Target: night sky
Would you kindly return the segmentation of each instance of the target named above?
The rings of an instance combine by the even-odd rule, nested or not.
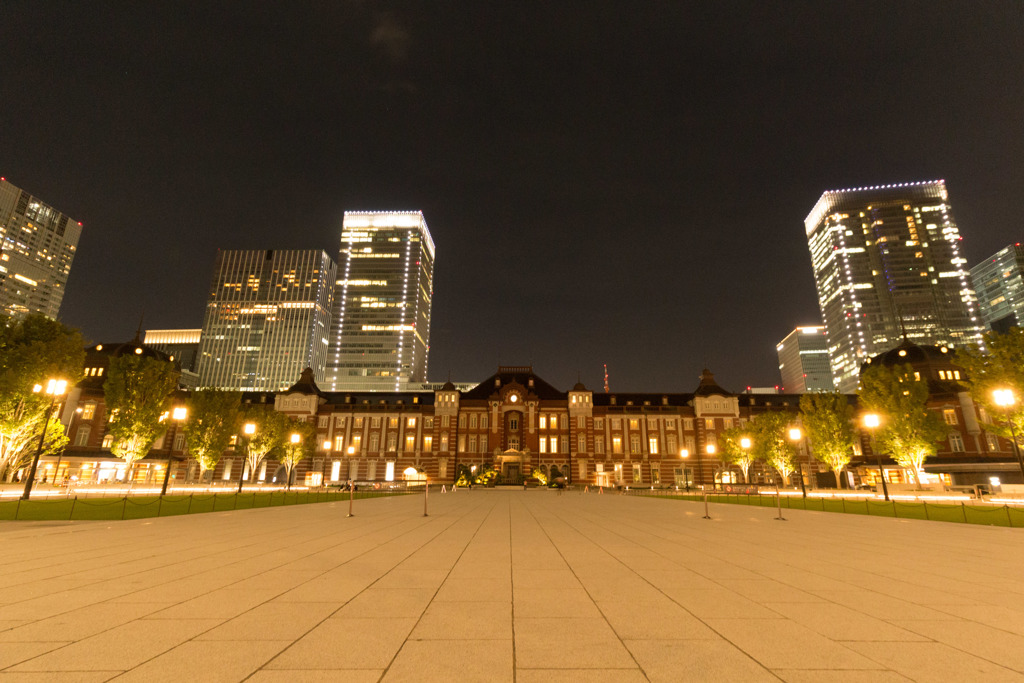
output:
[[[0,175],[85,224],[61,316],[95,342],[130,339],[144,311],[146,328],[200,327],[216,248],[323,248],[336,259],[343,210],[423,209],[437,247],[429,379],[479,382],[502,364],[530,364],[550,383],[567,390],[578,378],[596,390],[607,362],[613,391],[691,391],[705,362],[729,390],[779,383],[775,344],[796,325],[821,322],[802,222],[823,190],[945,178],[970,265],[1024,236],[1024,2],[1000,2],[456,2],[104,3],[7,0],[0,10]]]

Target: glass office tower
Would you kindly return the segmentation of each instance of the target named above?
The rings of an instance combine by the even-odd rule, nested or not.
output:
[[[1013,326],[1020,326],[1024,318],[1024,249],[1019,242],[1006,247],[971,269],[972,280],[978,298],[980,314],[983,322],[991,329],[1002,332]]]
[[[833,379],[838,389],[848,394],[857,390],[859,367],[867,358],[898,345],[904,337],[913,342],[960,348],[979,339],[980,329],[976,300],[961,251],[961,239],[943,180],[826,191],[804,221],[824,324],[827,332],[829,356]]]
[[[408,388],[409,383],[426,383],[429,346],[433,272],[435,247],[421,211],[345,212],[338,265],[338,278],[334,298],[333,321],[326,387],[334,391],[399,391]]]
[[[312,367],[317,383],[324,382],[333,289],[337,266],[323,250],[226,250],[217,254],[200,342],[198,362],[199,386],[246,391],[278,391],[286,389],[296,382],[305,368]]]
[[[828,355],[828,342],[824,326],[804,326],[795,329],[777,344],[777,349],[782,386],[786,393],[802,393],[834,390]]]
[[[0,177],[0,312],[14,317],[37,312],[55,320],[59,312],[71,266],[82,230],[82,225]]]

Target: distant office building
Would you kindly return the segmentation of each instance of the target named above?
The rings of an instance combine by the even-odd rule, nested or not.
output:
[[[81,223],[73,220],[0,177],[0,312],[7,315],[18,316],[30,313],[40,313],[55,320],[58,316],[68,277],[82,229]]]
[[[332,290],[336,275],[335,263],[321,250],[228,250],[217,254],[200,342],[198,362],[199,386],[248,391],[276,391],[289,388],[305,367],[312,367],[316,381],[323,381],[327,356]]]
[[[435,247],[421,211],[383,211],[379,212],[345,212],[334,301],[331,343],[325,388],[332,391],[400,391],[427,380],[433,271]]]
[[[904,336],[912,342],[959,348],[978,340],[981,329],[975,296],[960,248],[960,237],[943,180],[828,191],[824,193],[804,221],[828,344],[832,375],[838,389],[846,394],[857,390],[859,367],[868,358],[898,345]]]
[[[980,316],[985,325],[996,331],[1005,331],[1012,326],[1020,326],[1024,316],[1024,280],[1021,275],[1024,270],[1024,249],[1019,242],[1008,246],[970,269],[974,288],[977,293]]]
[[[827,339],[824,326],[806,326],[796,328],[777,345],[777,349],[782,385],[786,393],[803,393],[819,391],[833,391],[834,387],[829,361]]]
[[[143,342],[144,345],[167,354],[170,359],[180,364],[181,372],[179,382],[184,388],[193,389],[198,386],[198,352],[201,333],[201,329],[182,329],[146,330]]]

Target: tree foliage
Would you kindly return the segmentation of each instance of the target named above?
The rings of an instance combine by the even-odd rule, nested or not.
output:
[[[787,431],[793,421],[792,417],[788,412],[772,411],[759,414],[750,423],[753,444],[752,449],[753,455],[756,459],[765,461],[767,465],[778,471],[788,485],[789,477],[795,469],[796,446],[788,439]]]
[[[289,489],[292,482],[292,474],[296,465],[304,459],[312,456],[316,447],[316,428],[312,422],[294,419],[287,419],[286,429],[283,446],[278,449],[278,459],[285,468],[287,485]],[[299,438],[294,440],[293,435]]]
[[[849,464],[856,439],[856,431],[854,427],[854,410],[845,396],[837,392],[825,393],[805,393],[800,400],[803,427],[806,431],[815,458],[824,463],[834,472],[837,486],[843,469]]]
[[[890,368],[879,365],[869,367],[861,376],[860,404],[866,411],[878,413],[883,420],[875,437],[875,443],[881,451],[890,454],[900,466],[911,470],[916,483],[920,486],[920,472],[926,459],[936,452],[936,443],[948,435],[948,427],[939,415],[927,409],[928,387],[926,381],[916,380],[913,369],[908,363]]]
[[[108,430],[113,439],[110,451],[126,461],[125,479],[129,478],[133,463],[147,454],[155,441],[166,431],[167,425],[161,418],[168,411],[171,397],[177,387],[179,373],[172,363],[139,355],[126,355],[110,359],[108,374],[104,387],[106,405],[111,417]]]
[[[759,452],[754,450],[752,443],[750,448],[742,448],[742,438],[750,438],[754,442],[748,429],[740,427],[733,427],[721,433],[718,439],[719,457],[722,461],[736,465],[741,469],[744,479],[744,483],[749,483],[749,471],[756,460],[755,454]]]
[[[56,378],[67,380],[69,388],[83,378],[84,343],[78,331],[38,314],[32,314],[18,320],[0,316],[0,474],[6,473],[8,479],[33,456],[51,402],[47,395],[33,392],[35,384],[45,385],[47,379]],[[51,419],[44,445],[43,456],[63,450],[67,442],[61,422]]]
[[[265,404],[252,404],[244,406],[241,415],[240,424],[252,423],[256,427],[253,435],[246,435],[243,430],[238,439],[239,448],[244,453],[250,479],[255,479],[257,468],[264,459],[280,451],[290,424],[288,416]]]
[[[187,403],[188,415],[183,431],[187,442],[188,454],[198,462],[201,473],[212,470],[230,444],[231,438],[237,433],[241,406],[241,393],[214,389],[205,389],[193,392]]]
[[[1024,430],[1024,329],[1014,327],[1005,333],[988,332],[983,337],[984,352],[977,344],[956,353],[956,362],[964,368],[966,377],[964,381],[974,401],[985,409],[992,417],[1002,418],[1002,423],[985,426],[988,431],[1008,439],[1012,438],[1009,426],[1005,421],[1007,417],[1012,420],[1017,436],[1021,437]],[[993,393],[997,389],[1011,389],[1017,402],[1008,409],[995,404]]]

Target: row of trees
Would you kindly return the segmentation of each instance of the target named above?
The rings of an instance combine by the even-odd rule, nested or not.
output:
[[[0,475],[9,480],[34,456],[51,403],[48,397],[33,389],[50,378],[62,378],[72,386],[84,379],[85,345],[79,332],[38,314],[18,319],[0,318]],[[315,450],[315,429],[311,423],[292,419],[265,405],[242,405],[240,393],[211,390],[194,391],[186,402],[187,414],[183,426],[189,456],[197,461],[201,474],[213,469],[234,438],[251,474],[265,458],[274,457],[284,465],[290,483],[295,466]],[[125,461],[125,479],[129,479],[133,465],[150,452],[155,442],[169,430],[172,405],[178,385],[178,373],[173,364],[139,354],[127,354],[110,359],[103,391],[109,420],[106,432],[112,437],[111,452]],[[59,420],[50,420],[41,455],[57,455],[69,441]],[[251,434],[242,428],[251,424]]]
[[[851,460],[858,436],[856,411],[846,396],[836,393],[814,393],[801,396],[799,420],[784,412],[769,412],[757,416],[749,424],[731,429],[722,434],[719,444],[721,460],[738,466],[747,482],[751,468],[758,460],[777,471],[787,480],[794,468],[798,444],[788,437],[788,430],[799,422],[813,450],[814,457],[834,472],[837,481]],[[936,453],[939,442],[948,437],[950,429],[940,414],[927,408],[929,383],[908,364],[891,367],[871,366],[862,375],[858,401],[860,414],[874,413],[880,416],[880,424],[873,436],[875,449],[890,456],[902,467],[910,471],[918,486],[925,460]],[[968,389],[973,400],[996,419],[985,427],[991,433],[1010,439],[1024,432],[1024,350],[1024,330],[1015,328],[1006,333],[991,332],[984,335],[982,344],[957,352],[955,362],[965,370],[963,383]],[[1018,398],[1012,405],[997,405],[994,392],[1008,389]]]

